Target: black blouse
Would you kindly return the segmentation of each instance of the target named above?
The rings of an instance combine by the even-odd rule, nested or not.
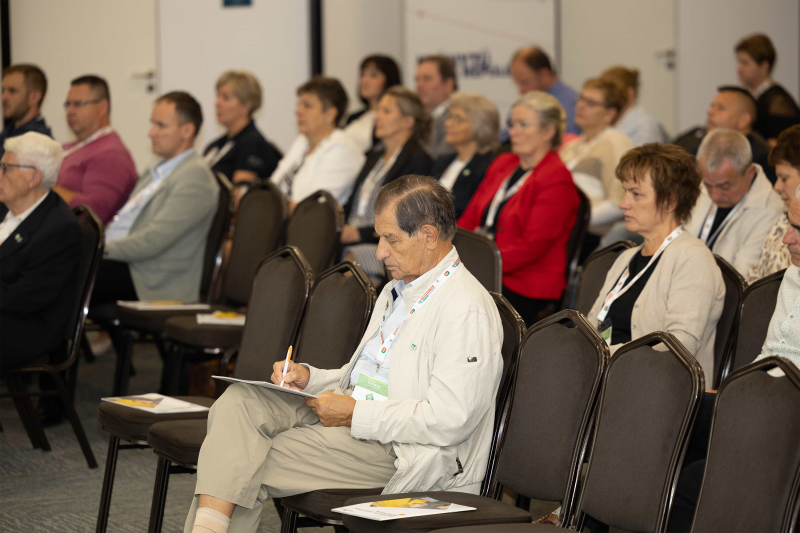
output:
[[[635,303],[656,268],[660,259],[660,255],[645,273],[623,294],[612,303],[605,320],[610,321],[612,329],[611,345],[630,342],[632,338],[631,319]],[[629,265],[629,280],[636,276],[647,264],[652,256],[642,256],[641,250],[633,256]],[[608,326],[602,326],[601,331]]]

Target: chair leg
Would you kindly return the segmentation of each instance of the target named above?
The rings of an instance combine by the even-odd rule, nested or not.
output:
[[[112,492],[120,441],[118,437],[111,435],[109,440],[109,444],[105,470],[99,511],[96,529],[96,533],[105,533],[107,528],[109,515]]]
[[[128,394],[128,387],[131,373],[134,338],[135,332],[125,328],[112,328],[112,338],[116,337],[115,347],[117,354],[117,358],[112,396],[124,396]]]
[[[281,520],[281,533],[297,533],[297,527],[298,513],[288,508],[284,507],[283,514]]]
[[[183,349],[177,345],[173,344],[170,349],[164,352],[164,364],[162,372],[161,389],[161,393],[165,395],[172,396],[177,395],[180,387],[184,357]]]
[[[78,356],[73,363],[69,368],[67,372],[67,381],[66,385],[67,387],[69,400],[74,404],[75,400],[75,393],[77,386],[77,382],[78,366],[80,359]]]
[[[58,388],[61,398],[74,431],[89,467],[94,468],[98,467],[97,463],[73,403],[71,402],[64,382],[58,372],[51,373]]]
[[[51,451],[50,445],[42,427],[38,414],[25,385],[23,381],[18,374],[11,372],[6,378],[7,384],[12,391],[19,394],[12,397],[24,427],[34,449],[40,449],[44,451]]]
[[[160,456],[159,459],[153,495],[148,533],[160,533],[163,525],[163,520],[169,479],[170,461]]]

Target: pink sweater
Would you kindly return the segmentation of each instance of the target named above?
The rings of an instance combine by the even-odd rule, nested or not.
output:
[[[104,224],[108,224],[116,213],[126,202],[135,185],[137,178],[135,165],[129,152],[116,132],[112,132],[84,146],[64,159],[58,177],[58,184],[76,192],[69,204],[71,208],[83,204],[90,206]],[[75,145],[76,141],[62,145],[65,150]]]

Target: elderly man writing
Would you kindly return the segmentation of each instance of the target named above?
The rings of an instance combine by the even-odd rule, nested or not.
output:
[[[495,397],[502,370],[501,348],[503,335],[499,314],[489,294],[461,263],[452,242],[457,227],[451,195],[435,179],[419,176],[403,176],[380,189],[375,205],[375,229],[380,238],[377,254],[394,278],[381,292],[362,342],[344,368],[328,370],[292,363],[283,375],[283,360],[275,364],[272,382],[318,395],[316,400],[240,384],[232,385],[212,408],[208,422],[208,433],[200,452],[196,495],[186,523],[186,533],[255,532],[264,500],[326,488],[381,488],[388,493],[425,490],[458,490],[477,494],[486,469],[492,431]]]
[[[4,371],[28,365],[39,356],[48,354],[58,360],[65,355],[66,324],[74,305],[77,287],[75,280],[80,254],[81,230],[77,219],[63,200],[53,192],[62,158],[62,148],[58,143],[42,133],[29,132],[5,141],[5,151],[0,164],[0,368]]]

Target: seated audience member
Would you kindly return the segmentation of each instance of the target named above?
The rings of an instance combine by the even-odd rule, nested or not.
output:
[[[483,179],[487,169],[495,157],[498,148],[499,116],[496,106],[485,96],[474,93],[459,92],[454,94],[451,98],[445,121],[445,141],[456,149],[456,153],[440,157],[434,164],[430,174],[439,179],[443,186],[453,193],[457,217],[460,217]]]
[[[40,112],[47,88],[47,82],[45,74],[35,65],[25,64],[17,64],[4,69],[2,73],[2,95],[3,119],[8,122],[6,126],[0,133],[0,158],[4,152],[3,146],[6,139],[21,135],[29,131],[36,132],[52,137],[51,129],[47,125]]]
[[[460,227],[477,232],[494,240],[502,255],[503,293],[529,326],[555,311],[566,285],[566,267],[567,243],[577,215],[579,197],[569,172],[554,151],[560,145],[565,123],[565,113],[555,97],[539,91],[532,91],[521,96],[514,104],[509,128],[512,152],[499,155],[489,168],[484,179],[458,223]]]
[[[338,126],[346,111],[348,103],[347,93],[337,79],[316,75],[297,89],[298,100],[295,112],[297,119],[299,134],[279,163],[277,168],[270,178],[290,200],[292,207],[318,190],[328,190],[340,204],[344,204],[349,197],[356,177],[365,159],[364,154]]]
[[[777,58],[775,48],[767,35],[755,34],[739,42],[735,49],[737,60],[737,73],[740,81],[756,100],[758,118],[752,128],[773,145],[781,131],[800,123],[800,108],[789,93],[770,77]]]
[[[778,178],[773,188],[780,196],[785,206],[784,212],[788,207],[793,197],[792,193],[800,184],[800,124],[786,130],[778,136],[777,143],[770,153],[770,163],[775,167]],[[747,283],[751,284],[759,279],[789,267],[791,263],[789,250],[782,242],[784,236],[789,228],[789,220],[785,214],[778,218],[764,240],[759,260],[748,272],[746,279]]]
[[[190,302],[198,300],[206,240],[218,203],[219,185],[207,165],[193,149],[194,141],[202,123],[202,111],[196,100],[185,92],[170,92],[157,99],[151,115],[150,137],[154,153],[162,158],[161,162],[144,173],[139,180],[130,198],[107,228],[104,258],[100,266],[92,300],[93,304],[112,303],[118,300],[174,300]]]
[[[208,417],[208,431],[199,454],[195,495],[186,523],[185,532],[255,532],[265,500],[326,488],[374,488],[389,493],[434,490],[450,490],[478,494],[484,476],[492,437],[495,399],[503,363],[501,356],[503,333],[500,317],[490,295],[462,264],[452,243],[456,227],[451,195],[434,179],[420,176],[406,176],[383,186],[375,203],[375,230],[380,236],[378,255],[394,278],[380,293],[361,344],[348,363],[339,369],[321,369],[290,362],[288,373],[283,373],[284,360],[274,364],[272,382],[318,395],[315,400],[242,384],[233,384],[215,403]],[[366,378],[384,384],[384,395],[370,393],[362,384]]]
[[[374,135],[375,123],[375,114],[379,100],[386,90],[396,85],[402,85],[402,80],[399,69],[395,61],[390,57],[382,55],[374,55],[366,57],[361,63],[358,92],[359,98],[364,104],[365,108],[350,115],[347,119],[344,131],[363,152],[369,152],[378,140]]]
[[[62,146],[42,133],[28,132],[5,141],[5,151],[0,164],[0,286],[0,368],[3,372],[28,365],[41,355],[50,355],[52,363],[60,362],[66,355],[67,323],[75,305],[77,285],[75,281],[80,257],[81,231],[78,221],[64,201],[50,189],[55,185],[62,156]]]
[[[252,182],[270,177],[276,168],[281,157],[280,153],[263,135],[256,126],[252,115],[262,104],[262,92],[260,84],[253,74],[247,71],[229,71],[222,74],[217,81],[216,88],[217,93],[216,108],[217,120],[227,130],[226,134],[209,144],[205,149],[204,158],[213,171],[222,172],[231,182]]]
[[[395,86],[387,91],[381,99],[376,112],[376,136],[381,140],[382,146],[371,153],[358,176],[352,194],[344,207],[346,224],[341,234],[341,243],[346,246],[344,256],[350,254],[374,280],[381,280],[385,269],[375,254],[380,236],[374,231],[375,219],[374,205],[381,186],[408,174],[429,175],[433,161],[422,147],[430,132],[430,118],[416,94],[401,86]]]
[[[445,142],[445,117],[450,97],[458,88],[454,63],[451,58],[441,55],[432,55],[424,57],[419,61],[415,78],[417,94],[423,105],[426,112],[430,114],[433,120],[429,141],[424,145],[433,160],[456,151]]]
[[[620,117],[615,125],[618,130],[631,138],[636,147],[646,143],[656,142],[663,143],[667,142],[666,134],[662,126],[655,118],[648,114],[638,102],[639,82],[639,71],[635,69],[630,69],[620,66],[616,66],[606,70],[602,75],[603,78],[618,84],[624,90],[625,102],[620,113]]]
[[[751,162],[751,151],[746,138],[741,134],[732,130],[716,129],[705,136],[697,155],[698,164],[704,186],[692,213],[691,222],[686,224],[686,230],[699,238],[715,253],[727,261],[743,276],[757,263],[765,237],[772,226],[781,216],[783,205],[779,195],[774,191],[760,166]]]
[[[665,331],[674,335],[699,362],[709,383],[713,374],[713,352],[717,323],[723,308],[725,288],[721,273],[710,250],[703,242],[684,229],[700,193],[701,179],[694,160],[684,151],[674,146],[652,143],[630,150],[620,161],[617,174],[625,189],[625,194],[620,206],[624,213],[627,228],[643,237],[645,244],[625,251],[617,258],[606,277],[604,285],[587,317],[597,328],[613,351],[620,345],[656,331]]]
[[[717,128],[731,129],[746,136],[750,144],[754,162],[762,167],[771,183],[775,183],[774,169],[768,163],[769,146],[762,136],[751,129],[757,117],[756,103],[750,93],[738,87],[730,86],[723,86],[718,88],[718,93],[707,110],[707,121],[705,127],[697,127],[679,136],[671,143],[682,147],[692,155],[696,155],[703,138],[709,132]]]
[[[571,172],[576,185],[584,191],[591,201],[591,217],[589,233],[584,240],[585,255],[596,247],[601,236],[606,233],[613,223],[623,217],[618,205],[625,193],[615,174],[616,167],[622,155],[634,146],[632,140],[624,134],[612,127],[618,119],[625,100],[625,95],[617,85],[606,80],[598,78],[586,80],[576,106],[576,122],[583,132],[579,138],[561,147],[559,154],[564,163]]]
[[[67,121],[77,140],[63,145],[64,157],[55,191],[72,207],[83,204],[90,206],[104,224],[108,224],[127,200],[136,183],[136,170],[133,159],[117,133],[110,125],[110,95],[106,81],[96,76],[89,75],[73,79],[65,104]]]
[[[510,66],[510,74],[521,96],[530,91],[540,91],[548,93],[556,98],[566,113],[566,133],[573,134],[579,134],[580,130],[575,121],[575,108],[578,96],[575,90],[560,81],[547,54],[538,47],[532,46],[518,49],[512,58]],[[508,137],[508,131],[504,131],[501,141],[505,142]]]

